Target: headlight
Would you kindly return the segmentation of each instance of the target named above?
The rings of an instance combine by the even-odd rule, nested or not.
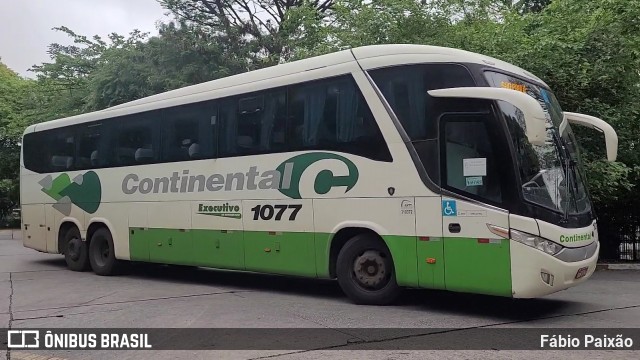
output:
[[[554,255],[561,251],[563,247],[556,243],[539,237],[534,235],[518,231],[512,230],[510,232],[510,238],[514,240],[544,252],[550,255]]]

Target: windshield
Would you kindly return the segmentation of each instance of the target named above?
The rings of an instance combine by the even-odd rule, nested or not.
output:
[[[504,102],[499,102],[501,109],[505,114],[513,143],[516,150],[520,177],[522,181],[522,191],[525,199],[533,203],[567,214],[577,214],[589,211],[591,207],[588,195],[584,185],[584,180],[582,168],[575,138],[568,123],[562,124],[563,130],[561,135],[559,130],[563,119],[563,114],[558,101],[552,92],[540,86],[527,82],[515,77],[495,72],[484,72],[490,86],[507,88],[524,92],[536,99],[541,104],[547,119],[547,139],[543,145],[532,145],[528,140],[525,134],[526,128],[523,113],[511,104]]]

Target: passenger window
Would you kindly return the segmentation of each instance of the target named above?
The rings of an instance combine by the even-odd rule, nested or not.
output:
[[[175,161],[182,161],[212,158],[215,156],[215,131],[216,109],[211,102],[196,104],[191,104],[171,109],[165,111],[162,129],[162,160],[170,162]]]
[[[24,165],[29,170],[40,173],[49,172],[50,162],[49,154],[46,150],[46,132],[36,132],[32,133],[24,134],[22,149],[23,153]],[[44,145],[45,149],[42,149]]]
[[[50,170],[52,172],[59,172],[71,170],[74,168],[75,151],[75,137],[71,129],[67,128],[58,129],[52,130],[49,136],[49,142],[48,146],[49,154],[48,158]]]
[[[374,117],[354,81],[346,76],[334,79],[314,82],[291,87],[289,91],[289,135],[291,150],[333,150],[358,155],[376,160],[391,161],[391,156]]]
[[[25,136],[25,144],[37,143],[36,138],[46,137],[48,146],[44,157],[37,152],[37,145],[30,145],[24,155],[26,167],[33,169],[63,171],[74,168],[85,169],[181,161],[305,150],[325,150],[349,153],[381,161],[392,161],[389,150],[375,119],[354,80],[348,75],[278,89],[274,89],[160,110],[106,119],[98,123],[82,124],[69,129],[53,130]],[[77,140],[71,130],[77,131]]]
[[[441,135],[444,140],[442,144],[443,148],[442,170],[443,184],[451,190],[473,197],[498,203],[502,202],[501,181],[501,176],[498,169],[497,156],[486,125],[485,116],[477,115],[448,114],[442,117]]]
[[[157,130],[160,123],[158,112],[152,112],[129,116],[118,120],[120,123],[115,154],[117,165],[123,166],[132,165],[153,163],[158,161],[159,155],[159,135]]]
[[[286,129],[286,94],[284,90],[273,90],[222,100],[219,107],[220,147],[220,157],[237,156],[288,151],[285,135]]]
[[[417,65],[408,65],[378,69],[370,71],[372,78],[402,125],[409,138],[413,141],[437,138],[437,117],[432,116],[438,112],[434,110],[434,99],[427,95],[427,91],[435,89],[475,86],[475,82],[467,69],[461,65],[453,64],[421,64]]]
[[[95,123],[81,127],[78,131],[78,137],[77,152],[76,167],[79,169],[86,169],[102,167],[106,166],[107,158],[106,149],[104,145],[105,137],[103,132],[104,128],[103,124],[99,123]]]

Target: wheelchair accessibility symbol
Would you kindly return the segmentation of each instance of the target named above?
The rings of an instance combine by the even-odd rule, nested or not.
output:
[[[443,200],[442,203],[442,215],[445,216],[457,216],[456,200]]]

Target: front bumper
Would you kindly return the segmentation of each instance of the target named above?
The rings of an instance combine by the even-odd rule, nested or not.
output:
[[[511,259],[512,287],[512,296],[515,298],[532,298],[539,297],[563,290],[581,283],[587,280],[595,271],[600,248],[600,244],[596,241],[597,247],[592,256],[584,260],[572,262],[566,262],[528,246],[513,240],[510,245]],[[542,271],[553,276],[553,283],[547,284],[543,279],[541,275]],[[578,279],[575,278],[578,270],[585,267],[587,268],[586,274],[582,277]]]

